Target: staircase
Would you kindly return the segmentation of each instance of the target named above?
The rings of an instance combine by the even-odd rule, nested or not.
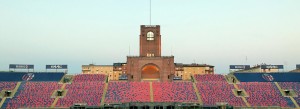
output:
[[[24,88],[24,86],[26,82],[17,82],[17,83],[16,87],[12,90],[13,93],[12,94],[13,99],[15,97],[19,95],[21,90],[25,89]],[[4,99],[3,97],[0,103],[0,107],[1,109],[7,107],[7,104],[12,98],[8,98],[4,97]]]
[[[241,97],[242,99],[245,103],[247,107],[251,107],[251,106],[248,102],[245,97]]]
[[[198,99],[200,105],[203,105],[203,102],[201,97],[199,93],[199,91],[196,85],[197,81],[198,80],[196,80],[194,75],[192,75],[191,78],[191,80],[193,84],[194,92],[195,92]]]
[[[56,105],[60,97],[56,97],[52,104],[51,103],[51,108],[54,108]],[[67,83],[64,83],[61,88],[60,90],[65,90],[66,84]],[[55,93],[55,92],[54,91],[54,93]]]
[[[104,89],[103,92],[101,101],[100,106],[104,106],[105,98],[107,91],[108,87],[108,83],[105,83]]]
[[[51,103],[51,108],[54,108],[56,105],[59,98],[60,97],[56,97],[52,104]]]
[[[298,109],[300,109],[299,105],[298,104],[294,98],[293,97],[289,97],[292,101],[296,107]]]
[[[240,88],[236,85],[238,84],[233,84],[235,88],[235,89],[239,89]]]
[[[148,83],[150,84],[150,99],[152,103],[154,101],[153,94],[153,89],[152,82]]]
[[[197,87],[195,82],[193,82],[193,87],[197,97],[200,105],[203,105],[203,102],[200,95]]]
[[[230,84],[240,84],[240,82],[234,75],[230,74],[228,75],[226,75],[224,76],[226,81]],[[234,78],[235,81],[233,81]]]
[[[66,78],[70,78],[70,81],[67,83],[72,83],[72,82],[74,78],[74,76],[72,75],[64,75],[59,82],[61,84],[65,83],[64,82],[65,77]]]
[[[191,75],[191,80],[193,83],[197,83],[197,81],[195,79],[194,75]]]
[[[6,99],[6,97],[3,97],[0,103],[0,108],[1,108]]]
[[[274,83],[280,92],[281,92],[282,96],[285,95],[283,93],[285,92],[283,90],[277,82],[274,82]],[[296,107],[298,109],[300,109],[299,105],[298,104],[294,98],[293,97],[289,97],[289,98],[293,103]]]
[[[250,104],[244,96],[241,97],[244,102],[245,103],[247,107],[251,107],[251,105]],[[232,83],[232,84],[236,90],[240,90],[236,83]],[[229,85],[229,83],[231,82],[227,81]],[[245,91],[244,91],[245,93],[247,92]],[[227,78],[226,80],[228,80]],[[225,78],[226,78],[226,77],[225,76]],[[234,76],[234,78],[235,78],[235,77]],[[237,80],[237,79],[236,78],[236,80]]]

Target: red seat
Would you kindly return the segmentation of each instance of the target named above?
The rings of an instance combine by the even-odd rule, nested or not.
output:
[[[213,106],[217,104],[218,102],[221,103],[228,103],[229,105],[236,106],[245,106],[245,104],[241,98],[237,97],[233,94],[232,89],[236,89],[233,87],[234,86],[229,84],[225,81],[207,81],[205,82],[199,82],[197,83],[197,87],[202,98],[203,104],[209,106]]]
[[[101,101],[103,92],[104,84],[103,82],[93,81],[87,81],[85,82],[75,82],[66,86],[67,93],[65,97],[58,100],[56,107],[69,107],[75,104],[76,103],[86,103],[87,105],[94,106],[100,106]]]
[[[298,95],[298,97],[294,97],[294,98],[299,105],[300,103],[300,83],[298,82],[278,82],[282,89],[293,89]]]
[[[106,76],[102,74],[77,74],[79,75],[75,75],[73,81],[74,82],[79,82],[94,81],[100,81],[104,82],[106,78]]]
[[[207,74],[203,75],[196,75],[194,76],[196,80],[197,81],[201,82],[210,81],[226,81],[223,75],[213,74]]]
[[[240,82],[242,83],[238,86],[242,89],[246,89],[245,90],[249,95],[250,96],[246,98],[247,100],[251,105],[252,106],[274,106],[289,107],[287,102],[285,98],[281,95],[280,91],[278,90],[274,83],[268,82]]]
[[[54,98],[51,98],[51,96],[54,90],[60,89],[61,85],[57,85],[59,84],[56,82],[27,82],[24,87],[24,89],[20,91],[19,95],[10,100],[7,105],[7,108],[12,108],[33,107],[31,108],[38,107],[50,107],[54,100]]]
[[[12,90],[16,87],[17,83],[15,82],[0,82],[0,91],[3,90]]]
[[[106,97],[105,102],[108,103],[112,103],[129,102],[150,102],[150,86],[148,82],[110,82],[109,85],[108,90],[106,94]]]
[[[193,86],[191,82],[155,82],[152,84],[153,88],[153,94],[154,102],[190,102],[194,103],[199,101],[198,100],[195,92],[193,88]]]

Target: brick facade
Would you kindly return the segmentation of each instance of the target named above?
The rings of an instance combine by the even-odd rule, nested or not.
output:
[[[82,72],[90,74],[91,73],[104,73],[109,76],[109,80],[117,80],[140,81],[163,81],[161,82],[168,81],[173,81],[173,78],[182,78],[178,80],[190,80],[192,75],[197,74],[214,74],[214,66],[209,65],[205,64],[186,64],[174,63],[174,56],[161,56],[161,42],[160,25],[141,25],[139,39],[140,37],[140,52],[139,56],[127,56],[127,63],[114,63],[114,65],[109,67],[109,71],[102,69],[102,64],[100,66],[101,68],[95,67],[95,65],[82,65]]]
[[[161,56],[161,41],[160,26],[158,25],[141,25],[140,36],[140,56],[128,56],[127,59],[127,69],[128,79],[131,81],[142,81],[143,79],[147,79],[151,78],[152,79],[156,79],[160,81],[170,81],[173,79],[170,79],[175,72],[174,57],[172,56]],[[151,72],[143,71],[141,70],[144,68],[149,66],[155,66],[158,70],[159,75],[157,79],[156,76],[146,75]]]
[[[131,81],[142,81],[142,69],[148,65],[156,65],[159,70],[159,72],[160,78],[156,78],[159,79],[161,81],[171,81],[171,79],[169,78],[173,77],[173,76],[175,72],[174,58],[173,56],[157,57],[138,57],[128,56],[127,59],[127,69],[128,79]]]

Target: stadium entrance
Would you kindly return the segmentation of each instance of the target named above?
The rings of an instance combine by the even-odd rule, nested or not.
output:
[[[159,80],[160,76],[159,69],[155,64],[149,64],[147,65],[146,65],[142,68],[141,77],[143,80]]]

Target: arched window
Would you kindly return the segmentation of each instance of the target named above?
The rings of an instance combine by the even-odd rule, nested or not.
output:
[[[154,33],[150,31],[150,32],[147,33],[147,40],[154,40]]]

